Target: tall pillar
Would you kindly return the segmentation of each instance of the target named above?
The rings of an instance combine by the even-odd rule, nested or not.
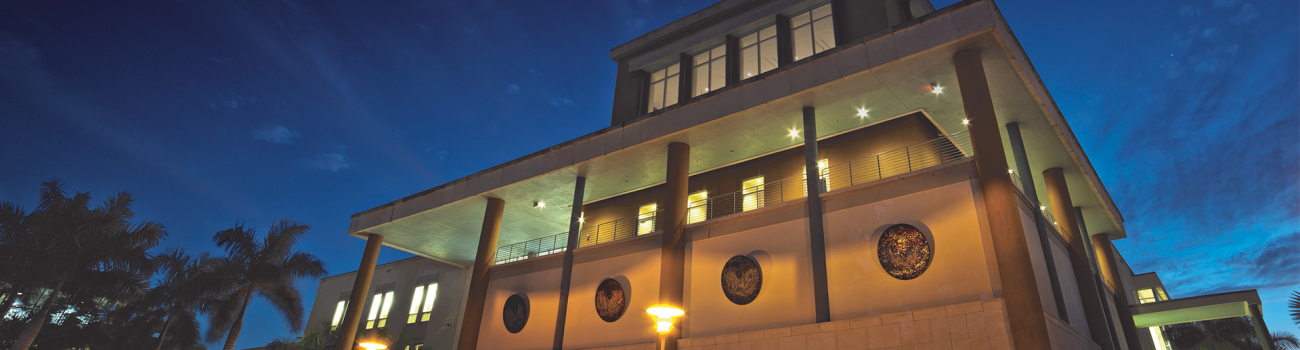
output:
[[[572,271],[574,256],[573,252],[577,246],[582,224],[579,220],[582,216],[586,177],[576,177],[569,230],[567,237],[567,243],[564,253],[557,318],[553,346],[553,350],[559,350],[563,348],[563,344],[569,297],[571,285]]]
[[[1058,228],[1070,247],[1070,259],[1079,291],[1085,316],[1090,332],[1091,339],[1105,350],[1114,349],[1109,328],[1103,312],[1102,298],[1088,262],[1075,215],[1073,203],[1068,191],[1062,168],[1053,168],[1042,171],[1052,209],[1053,214],[1058,223]]]
[[[1256,331],[1258,339],[1263,350],[1273,350],[1271,333],[1267,329],[1259,304],[1250,304],[1249,307],[1251,321]]]
[[[1107,233],[1100,233],[1092,236],[1091,241],[1102,274],[1113,292],[1117,311],[1117,315],[1120,320],[1120,327],[1125,334],[1126,342],[1131,349],[1140,346],[1139,334],[1133,320],[1132,313],[1129,308],[1128,291],[1123,288],[1119,270],[1114,258],[1113,247]]]
[[[1040,206],[1032,173],[1028,160],[1018,124],[1014,122],[1005,126],[1018,173],[1011,175],[1020,177],[1023,187],[1023,191],[1030,202],[1031,207],[1036,208]],[[1047,269],[1049,280],[1058,314],[1063,321],[1069,322],[1068,310],[1066,306],[1060,284],[1050,239],[1047,235],[1045,219],[1042,215],[1035,213],[1034,217],[1036,230]]]
[[[504,209],[504,200],[497,198],[487,198],[487,204],[485,212],[475,259],[472,269],[461,327],[457,349],[462,350],[474,350],[477,346],[489,280],[489,270],[494,260]]]
[[[339,337],[337,341],[336,350],[352,350],[355,337],[363,312],[367,295],[376,265],[379,251],[382,246],[383,236],[371,233],[367,236],[367,241],[354,283],[343,321],[339,329]]]
[[[1097,287],[1098,293],[1101,296],[1102,310],[1110,332],[1112,344],[1115,349],[1121,349],[1120,343],[1113,320],[1112,316],[1105,297],[1104,284],[1100,275],[1101,271],[1095,256],[1095,250],[1084,249],[1091,254],[1087,256],[1091,268],[1094,273],[1093,278]],[[1075,207],[1074,211],[1076,215],[1080,237],[1084,241],[1089,241],[1089,232],[1084,221],[1081,207]],[[1114,304],[1118,313],[1120,308],[1128,308],[1127,302],[1115,302],[1119,299],[1109,301]],[[1131,337],[1126,336],[1126,340],[1131,344]],[[1131,345],[1129,349],[1134,349]]]
[[[689,145],[681,142],[669,143],[665,190],[665,203],[660,204],[656,217],[660,222],[662,228],[661,275],[659,295],[659,303],[683,308],[685,256],[687,238],[684,231],[686,220],[686,209],[688,202]],[[659,337],[661,350],[677,350],[677,340],[681,337],[681,325],[684,317],[678,317],[669,333]]]
[[[1015,349],[1047,349],[1051,348],[1045,319],[1019,208],[1011,179],[1006,175],[1007,163],[986,77],[979,49],[967,49],[954,54],[953,59],[964,109],[968,121],[975,155],[975,163],[989,226],[1013,343]]]
[[[824,228],[822,202],[819,196],[823,189],[820,179],[821,170],[818,165],[819,157],[818,153],[815,109],[811,107],[804,107],[802,111],[803,132],[805,156],[805,181],[807,197],[807,217],[809,230],[811,250],[815,312],[816,322],[830,322],[830,317],[826,261]]]

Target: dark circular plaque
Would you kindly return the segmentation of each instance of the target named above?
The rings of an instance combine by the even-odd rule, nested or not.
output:
[[[530,312],[530,304],[525,294],[521,293],[508,297],[503,308],[503,322],[507,330],[511,333],[518,333],[524,328],[528,320]]]
[[[617,280],[611,279],[605,279],[598,286],[595,297],[595,304],[596,310],[601,319],[607,322],[613,322],[618,320],[625,313],[627,306],[627,298],[623,287]]]
[[[755,260],[747,256],[734,256],[727,261],[723,268],[721,279],[722,290],[730,301],[738,305],[745,305],[753,301],[759,293],[762,285],[762,270]]]
[[[933,252],[925,235],[918,229],[910,225],[902,224],[897,224],[887,228],[878,241],[878,257],[884,270],[890,275],[901,280],[908,280],[916,278],[927,270],[933,256]]]

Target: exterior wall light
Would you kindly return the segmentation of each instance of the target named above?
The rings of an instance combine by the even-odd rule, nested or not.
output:
[[[389,342],[387,338],[379,334],[378,329],[371,329],[366,331],[358,342],[358,345],[363,348],[369,350],[379,350],[388,348]]]
[[[652,315],[657,317],[656,326],[656,332],[663,334],[667,333],[671,330],[673,318],[684,315],[684,311],[675,307],[663,305],[647,308],[647,312]]]
[[[968,119],[963,119],[962,122],[963,125],[969,125],[969,123],[970,123]]]

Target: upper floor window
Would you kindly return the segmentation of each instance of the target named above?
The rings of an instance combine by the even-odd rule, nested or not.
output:
[[[347,306],[348,300],[339,300],[336,307],[331,323],[331,330],[337,329],[345,313]]]
[[[719,45],[719,46],[701,53],[694,56],[693,60],[694,68],[693,74],[694,80],[692,93],[692,97],[698,96],[721,88],[725,86],[726,78],[726,69],[725,65],[726,45]]]
[[[742,211],[747,211],[757,209],[763,207],[765,191],[764,180],[762,176],[743,181],[742,186]]]
[[[375,293],[366,324],[366,329],[377,328],[384,328],[392,305],[392,299],[394,296],[394,291],[388,291],[387,293]]]
[[[793,55],[795,61],[806,58],[834,47],[835,43],[831,4],[826,4],[805,12],[795,15],[791,19]]]
[[[655,217],[657,206],[655,203],[644,205],[638,209],[637,235],[642,235],[651,233],[655,231]]]
[[[652,112],[674,105],[678,102],[679,76],[679,63],[675,63],[651,73],[650,88],[648,99],[647,113]]]
[[[777,34],[776,25],[771,25],[750,34],[742,36],[739,41],[741,57],[740,71],[743,76],[739,79],[744,79],[758,75],[776,68],[778,64]]]
[[[707,191],[701,191],[688,196],[687,211],[687,224],[691,224],[701,222],[707,220],[708,202],[708,196]]]
[[[1156,296],[1152,289],[1142,289],[1137,291],[1139,299],[1139,303],[1142,304],[1154,302],[1158,301]]]
[[[438,283],[431,283],[427,285],[417,286],[414,291],[407,323],[410,324],[429,321],[436,297]]]

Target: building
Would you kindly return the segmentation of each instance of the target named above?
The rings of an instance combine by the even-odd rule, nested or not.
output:
[[[683,349],[742,348],[844,349],[909,347],[955,349],[1163,349],[1159,326],[1223,315],[1260,317],[1254,291],[1170,301],[1154,274],[1134,275],[1110,241],[1126,238],[1123,217],[993,1],[965,1],[936,11],[926,0],[724,0],[612,49],[618,68],[610,127],[354,215],[348,234],[369,240],[359,272],[323,280],[309,322],[418,330],[416,343],[432,348],[534,349],[647,348]],[[430,325],[395,322],[425,312],[414,302],[437,282],[436,304],[430,310]],[[658,320],[642,311],[658,304],[679,308],[685,312],[660,334]],[[380,244],[423,257],[373,267]],[[1209,307],[1219,313],[1190,312]]]

